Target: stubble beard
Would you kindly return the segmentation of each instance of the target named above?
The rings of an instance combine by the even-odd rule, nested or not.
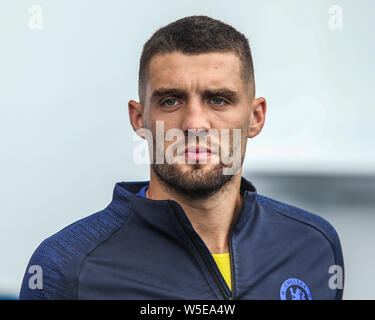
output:
[[[180,164],[169,164],[165,163],[163,164],[152,164],[152,169],[156,174],[166,185],[182,195],[189,198],[205,198],[218,192],[235,176],[231,175],[223,175],[223,165],[221,164],[210,165],[204,164],[194,164],[182,165],[186,168],[182,168]]]
[[[151,168],[167,188],[171,188],[183,196],[189,198],[195,199],[206,198],[215,194],[223,190],[228,183],[233,179],[234,175],[232,174],[223,174],[223,169],[227,167],[220,159],[218,163],[212,163],[202,164],[198,163],[192,164],[177,164],[179,163],[170,164],[165,161],[161,164],[152,163]],[[156,150],[154,147],[154,159],[156,159]],[[153,145],[156,146],[155,140]]]

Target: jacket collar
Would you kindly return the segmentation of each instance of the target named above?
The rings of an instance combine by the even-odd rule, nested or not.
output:
[[[195,256],[199,253],[209,266],[209,269],[203,269],[208,279],[212,282],[212,286],[219,297],[223,296],[228,297],[231,293],[222,276],[215,261],[206,245],[194,228],[183,209],[176,201],[170,200],[152,200],[136,195],[143,187],[149,185],[149,181],[143,181],[139,182],[121,182],[116,184],[113,195],[113,200],[108,207],[118,215],[124,217],[128,216],[130,220],[126,219],[125,225],[133,222],[138,225],[142,224],[144,228],[149,230],[153,233],[161,234],[165,236],[164,240],[170,239],[174,244],[184,247],[188,250],[192,250]],[[248,228],[246,226],[252,224],[253,213],[256,207],[256,189],[251,182],[242,177],[240,188],[240,192],[244,194],[244,199],[242,209],[238,218],[232,229],[231,243],[233,243],[233,250],[237,252],[239,243],[243,237],[243,233],[247,233]],[[221,287],[224,292],[219,293],[219,287],[215,286],[212,279],[219,281]],[[215,274],[214,278],[209,275],[209,270]]]
[[[126,216],[132,211],[149,223],[154,224],[170,224],[170,212],[172,207],[178,208],[179,215],[181,220],[190,231],[195,232],[186,214],[178,202],[171,200],[154,200],[141,197],[136,195],[142,187],[149,185],[149,181],[141,181],[137,182],[120,182],[115,185],[113,195],[113,199],[108,207],[119,216],[122,217]],[[244,194],[243,206],[239,216],[235,225],[235,231],[239,232],[245,223],[252,215],[255,204],[256,189],[252,183],[243,177],[241,178],[240,192]],[[156,220],[154,214],[149,214],[158,212],[158,217]]]

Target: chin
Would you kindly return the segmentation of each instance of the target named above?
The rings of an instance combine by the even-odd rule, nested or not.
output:
[[[175,164],[171,165],[167,164],[157,164],[153,165],[153,169],[157,176],[168,186],[182,195],[192,198],[202,198],[207,197],[221,190],[234,176],[223,175],[223,166],[219,164],[201,164]]]

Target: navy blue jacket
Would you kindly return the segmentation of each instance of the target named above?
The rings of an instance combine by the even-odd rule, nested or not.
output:
[[[149,182],[116,183],[113,199],[105,209],[76,222],[43,241],[33,254],[26,270],[19,299],[211,299],[342,299],[343,290],[329,285],[330,279],[334,274],[329,273],[329,267],[336,265],[343,269],[343,258],[339,239],[335,230],[328,222],[318,216],[295,207],[257,194],[256,190],[250,182],[242,178],[241,190],[244,194],[243,208],[230,233],[230,252],[232,293],[227,285],[207,247],[193,227],[181,206],[173,200],[149,200],[136,193]],[[35,271],[31,266],[40,266],[43,274],[42,287],[29,286]]]

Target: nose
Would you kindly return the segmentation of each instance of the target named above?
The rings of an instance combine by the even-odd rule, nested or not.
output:
[[[193,98],[186,104],[185,109],[184,118],[182,124],[182,130],[187,134],[188,129],[203,130],[209,131],[211,127],[208,111],[203,102],[201,102],[199,98]]]

